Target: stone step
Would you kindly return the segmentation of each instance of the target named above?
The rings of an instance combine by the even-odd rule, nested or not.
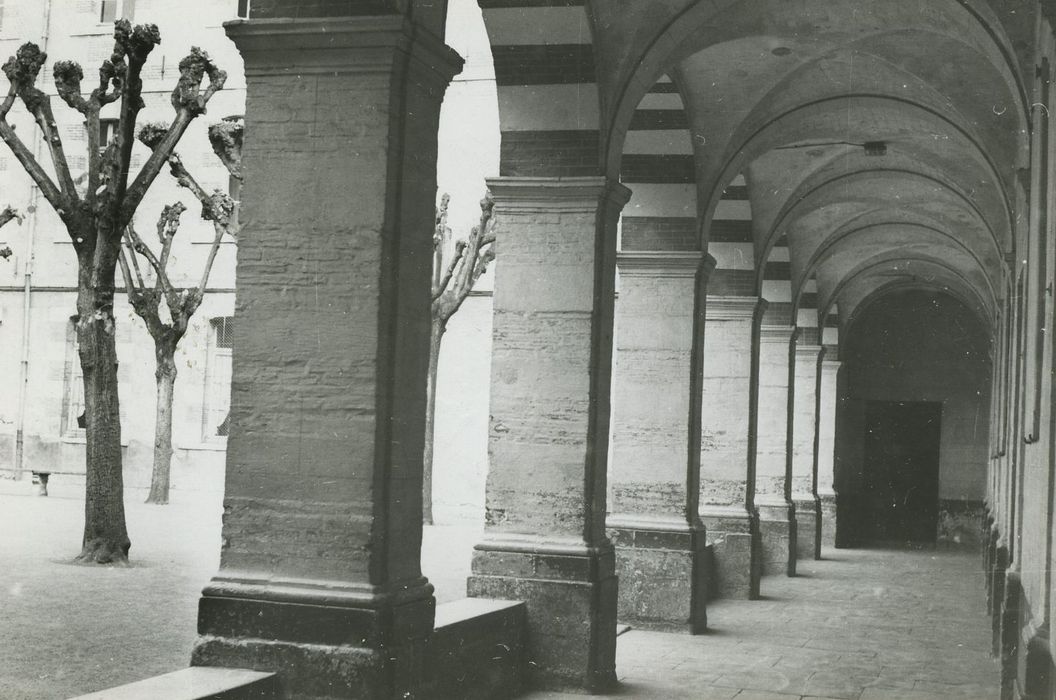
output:
[[[280,697],[277,676],[273,673],[238,669],[211,667],[192,667],[105,690],[80,696],[71,700],[143,700],[147,698],[154,700],[274,700]]]
[[[518,601],[466,598],[437,606],[434,631],[429,646],[428,684],[431,691],[430,697],[470,700],[516,696],[523,686],[528,657],[526,646],[525,603]]]

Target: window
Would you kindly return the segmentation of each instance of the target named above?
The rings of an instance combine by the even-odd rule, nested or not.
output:
[[[111,142],[115,135],[119,120],[115,118],[99,118],[99,141],[100,151],[104,150]]]
[[[238,0],[237,11],[237,16],[240,18],[248,18],[249,14],[249,0]]]
[[[101,0],[100,13],[100,23],[112,23],[119,18],[132,20],[134,9],[134,0]]]
[[[232,317],[212,318],[208,348],[205,394],[203,410],[203,438],[208,441],[213,441],[226,438],[228,434],[232,369],[232,346],[234,326]]]
[[[63,407],[61,425],[61,434],[65,437],[82,438],[85,434],[85,414],[83,376],[78,351],[78,343],[76,329],[77,316],[72,316],[67,324],[64,382]]]

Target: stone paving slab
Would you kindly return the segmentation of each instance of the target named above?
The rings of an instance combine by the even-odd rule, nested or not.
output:
[[[83,478],[52,477],[47,498],[37,497],[29,481],[0,480],[0,700],[55,700],[97,691],[187,667],[196,635],[197,606],[201,591],[219,567],[222,493],[173,490],[169,506],[145,505],[146,490],[127,488],[125,498],[127,525],[132,543],[130,568],[80,566],[71,563],[80,548],[83,525]],[[463,598],[472,547],[480,538],[480,527],[441,526],[425,528],[423,567],[435,586],[438,603]]]
[[[791,579],[775,576],[763,578],[763,601],[721,600],[708,605],[710,633],[693,637],[632,630],[618,638],[617,674],[622,686],[610,697],[637,698],[769,700],[812,699],[867,700],[933,700],[939,698],[997,699],[999,665],[988,654],[990,634],[978,553],[943,550],[872,550],[838,550],[827,560],[798,562],[802,575]],[[556,700],[580,696],[535,691],[524,697],[534,700]]]
[[[977,554],[937,551],[838,550],[829,561],[799,563],[802,577],[765,577],[761,601],[719,601],[709,606],[710,633],[695,637],[632,630],[618,638],[619,698],[719,700],[788,700],[792,698],[883,700],[997,697],[998,667],[987,653],[990,635]],[[38,700],[67,697],[179,669],[187,664],[195,633],[196,607],[201,588],[218,569],[220,494],[174,493],[174,504],[164,507],[142,505],[145,494],[130,489],[126,497],[134,566],[126,569],[83,567],[69,563],[78,550],[83,513],[82,485],[54,482],[50,498],[35,498],[27,483],[0,482],[0,580],[0,699]],[[480,539],[479,527],[426,527],[422,568],[436,585],[439,602],[462,597],[472,544]],[[582,696],[535,692],[527,698],[578,698]]]

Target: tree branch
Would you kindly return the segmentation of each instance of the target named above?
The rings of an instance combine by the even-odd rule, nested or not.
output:
[[[134,251],[146,259],[154,271],[156,276],[156,286],[160,288],[163,292],[167,293],[167,278],[161,265],[158,259],[150,248],[145,244],[132,225],[128,225],[125,230],[130,240]]]
[[[193,119],[205,112],[206,105],[214,93],[222,88],[226,79],[226,73],[218,68],[205,52],[193,46],[190,54],[179,63],[181,76],[173,92],[171,101],[177,116],[161,138],[157,140],[152,153],[135,179],[128,187],[120,217],[122,222],[130,220],[149,187],[157,176],[163,164],[168,161],[176,145]],[[206,74],[209,78],[209,86],[201,92],[201,85]]]
[[[434,317],[445,323],[460,307],[477,281],[495,256],[493,243],[495,239],[493,217],[494,203],[489,192],[480,202],[481,210],[480,224],[474,227],[466,241],[459,241],[456,245],[456,256],[445,274],[439,294],[434,293],[432,310]]]
[[[239,181],[243,180],[241,159],[244,133],[244,122],[241,114],[224,118],[221,122],[210,125],[208,131],[208,137],[214,152],[225,166],[229,173]]]
[[[134,289],[142,288],[142,281],[140,278],[138,288],[133,278],[129,266],[124,245],[122,245],[119,254],[118,262],[121,270],[127,293],[130,303],[132,302],[133,294]]]
[[[114,93],[120,95],[120,113],[113,139],[102,160],[102,165],[105,170],[102,186],[95,191],[96,195],[101,194],[103,186],[110,190],[109,195],[105,201],[118,225],[113,229],[120,232],[131,217],[123,218],[131,155],[134,144],[137,115],[143,107],[141,70],[147,58],[155,46],[160,43],[160,33],[155,25],[137,25],[133,27],[128,20],[122,19],[114,23],[114,47],[110,61],[105,62],[101,70],[101,79],[107,75],[115,88]],[[102,92],[99,99],[110,98],[109,94]]]
[[[432,297],[436,299],[445,292],[456,270],[465,257],[466,241],[462,240],[458,240],[455,245],[453,256],[449,262],[433,292]]]
[[[124,256],[126,247],[132,265],[137,283],[140,288],[145,288],[145,281],[135,253],[131,239],[126,230],[122,244],[122,253]]]
[[[179,227],[179,216],[187,209],[181,201],[174,204],[165,206],[156,225],[157,235],[162,245],[162,249],[159,261],[162,270],[166,270],[173,241]]]
[[[19,212],[8,205],[0,213],[0,227],[2,227],[12,220],[17,220],[20,225],[24,219]],[[5,246],[0,249],[0,259],[7,259],[11,257],[13,253],[10,247]]]
[[[47,57],[35,44],[27,43],[19,48],[15,56],[10,57],[2,68],[10,83],[8,94],[0,108],[0,137],[7,145],[48,201],[64,220],[72,214],[69,200],[59,186],[54,183],[22,141],[18,138],[13,127],[6,121],[6,117],[14,103],[16,97],[20,97],[36,118],[39,102],[47,100],[47,96],[35,86],[35,81]]]
[[[223,236],[226,232],[226,229],[214,221],[214,237],[203,271],[197,290],[200,295],[204,295],[214,262]]]
[[[48,201],[61,217],[65,218],[69,211],[66,200],[62,193],[37,161],[29,150],[16,135],[14,129],[5,121],[0,120],[0,137],[6,144]]]

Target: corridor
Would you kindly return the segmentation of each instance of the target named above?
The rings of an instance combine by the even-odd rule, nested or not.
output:
[[[800,574],[793,578],[778,576],[764,578],[762,601],[721,600],[708,605],[709,633],[698,637],[631,630],[618,638],[617,665],[621,698],[692,698],[696,700],[786,700],[790,698],[823,698],[925,700],[940,698],[997,699],[999,666],[989,655],[990,630],[985,611],[985,593],[977,554],[941,550],[872,550],[839,550],[825,560],[800,562]],[[535,700],[578,697],[559,693],[537,692],[523,696]]]

